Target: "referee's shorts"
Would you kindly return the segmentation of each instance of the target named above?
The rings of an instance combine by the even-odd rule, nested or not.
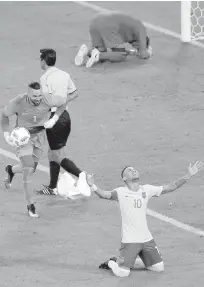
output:
[[[65,110],[59,118],[57,122],[53,127],[52,129],[46,129],[47,138],[49,146],[51,150],[56,150],[60,149],[66,145],[67,141],[68,138],[71,131],[71,120],[68,112]],[[54,114],[55,113],[52,113],[50,118],[52,118]]]

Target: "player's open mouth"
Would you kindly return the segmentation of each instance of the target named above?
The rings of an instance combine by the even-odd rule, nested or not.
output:
[[[37,101],[33,101],[34,105],[39,105],[41,102],[41,100]]]

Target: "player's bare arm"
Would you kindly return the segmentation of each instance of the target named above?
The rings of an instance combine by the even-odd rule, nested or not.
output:
[[[67,102],[59,107],[58,106],[56,111],[55,112],[55,116],[56,114],[58,118],[59,120],[59,118],[65,110],[67,106],[68,100]]]
[[[91,190],[94,191],[97,196],[103,199],[108,199],[109,201],[112,197],[112,191],[105,191],[97,187],[98,188],[93,188],[92,186]]]
[[[170,184],[164,186],[163,189],[162,194],[163,194],[174,191],[175,190],[179,188],[185,184],[190,178],[194,176],[200,171],[203,169],[203,163],[199,161],[195,161],[197,162],[192,166],[191,164],[189,165],[187,174],[175,181],[170,183]]]
[[[5,108],[4,108],[1,115],[1,128],[3,132],[8,132],[9,130],[9,116],[8,116]]]
[[[6,111],[5,107],[4,109],[1,116],[1,128],[4,134],[5,141],[10,145],[13,145],[13,142],[10,135],[9,128],[10,124],[9,117],[6,112]]]
[[[75,91],[67,95],[67,99],[65,103],[63,105],[59,106],[55,112],[54,116],[46,122],[44,123],[44,127],[47,129],[52,128],[56,123],[64,111],[66,110],[68,103],[72,101],[73,100],[78,97],[78,93],[76,89]]]
[[[67,102],[70,102],[74,100],[78,97],[78,91],[76,90],[73,92],[68,94],[67,98]]]
[[[98,187],[94,184],[94,179],[93,175],[87,175],[87,182],[91,188],[92,193],[93,192],[99,197],[103,199],[113,200],[117,200],[117,192],[114,190],[110,191],[106,191]]]
[[[7,143],[11,146],[13,146],[13,142],[11,138],[9,130],[10,126],[10,122],[9,118],[13,115],[15,115],[18,109],[18,103],[19,99],[23,96],[18,96],[16,97],[8,103],[8,105],[4,107],[4,108],[1,115],[1,128],[4,134],[4,137]]]
[[[46,93],[42,94],[42,98],[45,104],[46,105],[50,108],[55,107],[60,107],[64,105],[66,105],[67,99],[61,96],[52,95],[52,93],[50,93],[44,94]]]
[[[9,102],[4,108],[1,115],[1,127],[4,132],[7,131],[9,131],[9,117],[11,117],[11,116],[16,114],[18,107],[18,100],[23,96],[18,96],[16,97]]]
[[[44,123],[44,127],[47,129],[49,129],[53,127],[55,125],[59,118],[66,109],[67,105],[68,102],[66,98],[60,97],[53,97],[52,94],[51,94],[44,95],[43,98],[45,102],[46,105],[50,108],[56,107],[57,109],[55,112],[54,116],[50,119]]]
[[[78,93],[77,90],[67,95],[67,100],[65,104],[57,108],[56,113],[55,111],[55,116],[56,114],[59,118],[60,117],[62,113],[63,113],[66,108],[68,103],[72,101],[78,97]]]

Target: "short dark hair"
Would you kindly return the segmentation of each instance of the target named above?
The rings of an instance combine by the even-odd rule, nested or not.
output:
[[[123,178],[124,171],[129,167],[131,166],[125,166],[121,172],[121,178]]]
[[[147,49],[150,45],[150,39],[147,35],[146,37],[146,47]]]
[[[39,90],[40,88],[40,83],[38,82],[32,82],[28,84],[28,87],[35,90]]]
[[[48,48],[44,48],[46,49],[40,49],[40,57],[41,61],[44,60],[47,65],[50,66],[54,66],[56,62],[56,51],[54,49]]]

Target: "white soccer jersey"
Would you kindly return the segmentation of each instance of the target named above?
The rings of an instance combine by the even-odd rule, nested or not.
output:
[[[127,188],[129,187],[121,187],[114,190],[117,192],[117,197],[121,213],[122,225],[122,240],[120,240],[124,243],[142,243],[147,242],[153,239],[148,227],[146,217],[148,200],[154,196],[160,196],[163,189],[163,186],[142,185],[137,192],[132,191]]]
[[[59,96],[67,99],[67,95],[72,93],[76,91],[76,87],[71,79],[70,75],[66,72],[59,69],[55,67],[51,67],[41,76],[40,81],[41,86],[42,94],[50,94],[54,96]],[[52,112],[56,110],[56,108],[52,108]]]

